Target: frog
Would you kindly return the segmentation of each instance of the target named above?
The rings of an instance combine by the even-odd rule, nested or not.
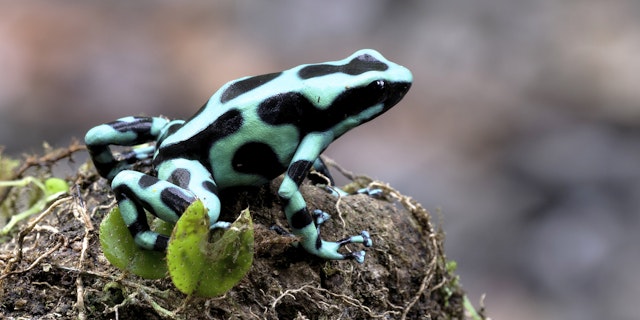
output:
[[[266,184],[283,175],[277,193],[292,234],[297,237],[297,244],[309,253],[327,260],[351,259],[363,264],[366,251],[339,252],[342,247],[351,243],[371,247],[373,242],[368,231],[336,241],[325,241],[321,236],[320,227],[330,216],[322,210],[309,210],[299,188],[312,169],[330,177],[329,170],[320,157],[321,153],[335,140],[348,131],[373,119],[389,110],[403,98],[412,85],[413,77],[409,69],[388,60],[374,49],[362,49],[342,60],[300,65],[284,71],[245,77],[228,82],[215,92],[191,118],[184,120],[161,117],[129,116],[90,128],[84,138],[91,159],[98,173],[109,181],[123,220],[138,247],[148,250],[165,251],[170,237],[151,231],[146,213],[173,224],[191,204],[200,199],[206,208],[210,229],[229,227],[229,222],[219,221],[221,206],[219,192],[225,188],[258,186]],[[136,170],[134,165],[146,161],[154,168],[147,173]],[[128,150],[117,154],[111,147],[124,148]]]

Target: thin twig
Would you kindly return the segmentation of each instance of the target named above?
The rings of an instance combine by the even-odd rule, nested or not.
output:
[[[86,146],[79,143],[76,139],[65,149],[56,149],[46,154],[39,158],[32,156],[27,157],[21,167],[16,170],[12,177],[6,180],[16,180],[22,177],[25,172],[30,168],[36,166],[51,165],[64,158],[70,158],[76,152],[86,150]],[[12,187],[7,187],[0,192],[0,203],[3,203],[9,194]]]
[[[20,261],[22,257],[22,245],[24,241],[25,236],[30,233],[35,226],[57,207],[63,203],[70,201],[73,197],[66,197],[58,200],[54,202],[45,210],[38,216],[29,223],[19,234],[17,241],[16,250],[15,248],[13,258],[4,270],[8,272],[14,263],[16,263]]]
[[[334,297],[339,298],[347,304],[360,309],[367,313],[371,318],[385,318],[393,314],[398,314],[398,311],[387,311],[381,314],[377,314],[373,312],[370,308],[364,305],[358,300],[350,296],[335,293],[323,288],[314,286],[309,283],[307,283],[298,288],[294,289],[289,289],[284,292],[274,300],[271,306],[271,309],[274,310],[280,300],[287,296],[291,297],[295,300],[293,293],[301,292],[310,295],[306,291],[307,289],[316,291],[333,296]]]
[[[84,202],[79,192],[79,188],[76,184],[76,195],[74,195],[74,204],[73,209],[74,217],[82,222],[85,230],[82,245],[81,254],[78,263],[78,270],[84,270],[84,263],[88,246],[90,235],[94,228],[92,224]],[[81,320],[85,320],[86,318],[84,299],[84,289],[83,278],[81,274],[79,274],[76,279],[76,289],[77,295],[76,302],[76,306],[78,310],[78,318]]]
[[[32,269],[39,264],[41,260],[45,258],[54,252],[64,244],[66,243],[66,238],[60,236],[60,239],[62,239],[62,241],[58,241],[57,244],[46,252],[41,255],[29,266],[25,269],[21,270],[13,271],[8,272],[2,275],[0,275],[0,280],[2,280],[7,277],[11,275],[27,272]]]

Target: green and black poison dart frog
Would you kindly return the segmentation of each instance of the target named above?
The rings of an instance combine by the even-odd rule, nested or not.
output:
[[[390,61],[374,50],[363,49],[343,60],[314,64],[301,65],[285,71],[243,78],[229,82],[217,91],[194,116],[187,120],[168,120],[158,117],[126,117],[93,128],[87,132],[85,139],[90,155],[100,175],[110,180],[122,216],[137,245],[149,250],[166,250],[168,238],[150,230],[144,210],[166,221],[175,223],[188,206],[199,198],[207,208],[211,228],[227,227],[230,223],[217,221],[221,210],[217,191],[229,187],[262,185],[286,172],[278,191],[292,233],[300,238],[300,245],[310,253],[326,259],[354,259],[361,264],[364,260],[364,251],[340,253],[338,248],[349,243],[360,243],[367,247],[373,244],[367,232],[335,242],[323,241],[320,236],[320,226],[329,216],[318,210],[310,213],[298,188],[312,167],[324,173],[329,173],[319,156],[333,141],[349,130],[374,118],[388,110],[402,99],[412,84],[412,74],[408,69]],[[136,161],[152,158],[155,175],[149,175],[129,169]],[[109,145],[134,146],[155,141],[154,146],[135,149],[116,158]]]

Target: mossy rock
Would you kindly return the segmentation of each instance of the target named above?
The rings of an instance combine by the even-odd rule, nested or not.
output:
[[[106,181],[91,171],[84,171],[68,179],[81,189],[72,191],[83,198],[70,197],[55,208],[34,227],[25,231],[26,225],[18,226],[22,231],[0,245],[0,256],[3,262],[0,284],[0,313],[8,318],[36,318],[52,314],[61,319],[113,319],[117,313],[120,319],[136,318],[155,319],[197,319],[201,318],[248,319],[252,318],[277,319],[363,319],[374,318],[397,319],[464,319],[464,294],[444,255],[443,234],[431,221],[431,217],[419,204],[382,185],[386,199],[378,199],[365,195],[346,196],[338,200],[320,187],[306,183],[300,188],[311,209],[323,209],[333,217],[321,226],[324,240],[337,240],[364,230],[370,231],[374,246],[366,249],[366,260],[362,265],[352,261],[324,261],[290,245],[295,239],[281,235],[270,229],[274,224],[288,228],[276,191],[281,180],[260,188],[225,191],[222,195],[222,221],[234,221],[242,210],[249,207],[254,224],[255,241],[253,265],[243,280],[222,297],[205,299],[187,296],[176,289],[169,278],[146,280],[131,274],[126,274],[107,262],[100,248],[97,226],[113,205],[113,199]],[[351,244],[351,250],[363,250],[361,245]]]

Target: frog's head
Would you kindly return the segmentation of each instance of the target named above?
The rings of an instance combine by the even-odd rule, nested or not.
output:
[[[256,108],[260,121],[270,125],[295,125],[303,135],[310,132],[323,132],[338,137],[350,129],[370,120],[383,113],[399,102],[409,90],[412,80],[412,74],[408,69],[386,59],[375,50],[365,49],[356,52],[346,59],[316,64],[306,64],[282,72],[243,78],[229,83],[215,94],[208,104],[214,103],[227,104],[226,109],[234,108],[247,109]]]
[[[352,128],[370,120],[385,112],[399,102],[409,90],[412,82],[412,74],[408,69],[386,59],[377,51],[369,49],[362,49],[344,60],[301,66],[297,73],[303,84],[302,94],[310,101],[319,112],[313,121],[317,124],[324,123],[324,127],[331,127],[334,134],[338,136]]]

